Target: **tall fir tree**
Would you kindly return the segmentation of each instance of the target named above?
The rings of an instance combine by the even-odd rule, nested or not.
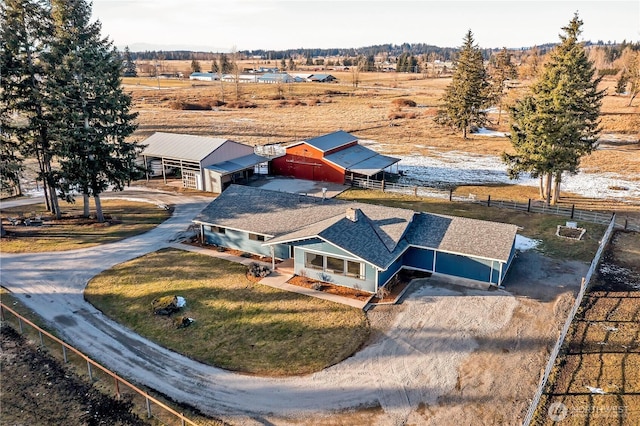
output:
[[[465,36],[458,59],[455,63],[456,68],[453,75],[451,84],[446,88],[443,100],[443,107],[439,111],[437,118],[439,124],[449,125],[462,131],[463,138],[467,139],[468,133],[472,126],[483,127],[487,121],[485,109],[489,104],[488,82],[487,75],[483,62],[481,50],[475,45],[472,33],[470,29]]]
[[[47,99],[58,123],[54,132],[62,175],[67,185],[63,188],[68,199],[72,198],[73,190],[79,191],[84,196],[85,216],[89,211],[89,197],[94,197],[97,221],[104,222],[100,194],[109,188],[120,191],[133,178],[137,176],[135,160],[142,148],[125,140],[135,129],[134,119],[138,115],[130,112],[131,98],[122,91],[120,78],[122,63],[117,52],[109,41],[100,36],[101,26],[99,21],[91,22],[91,6],[83,0],[52,0],[54,38],[47,56],[50,62],[57,64],[50,74],[52,93]]]
[[[52,165],[55,154],[51,141],[51,128],[54,124],[51,112],[45,105],[45,99],[50,93],[48,73],[51,68],[44,58],[51,41],[51,23],[47,2],[39,0],[6,0],[0,4],[0,78],[2,85],[0,92],[0,107],[3,120],[3,137],[9,142],[15,143],[22,157],[36,158],[40,168],[39,177],[43,182],[47,208],[59,218],[61,214],[57,197],[58,175]]]
[[[490,61],[489,71],[490,83],[490,97],[493,104],[498,106],[498,115],[497,124],[500,124],[502,112],[503,104],[502,102],[505,94],[506,86],[507,81],[517,78],[517,70],[513,62],[511,53],[504,47],[500,52],[493,56]]]
[[[583,46],[578,40],[583,23],[576,14],[560,36],[561,42],[550,54],[537,81],[533,84],[530,95],[519,101],[511,110],[512,120],[510,138],[515,154],[503,153],[503,159],[508,167],[509,176],[516,178],[521,172],[530,172],[533,176],[546,179],[543,186],[541,179],[541,196],[545,198],[547,204],[555,203],[559,197],[563,173],[578,173],[581,157],[590,153],[595,149],[599,134],[599,113],[604,92],[597,89],[601,78],[595,78],[596,70],[593,63],[589,61]]]
[[[122,75],[125,77],[137,77],[137,69],[135,61],[133,59],[132,55],[128,46],[125,46],[122,59],[123,63],[122,70]]]

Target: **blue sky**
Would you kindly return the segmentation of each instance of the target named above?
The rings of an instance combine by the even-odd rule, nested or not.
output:
[[[453,0],[446,1],[424,0],[402,1],[380,0],[331,1],[175,0],[93,0],[93,17],[102,21],[103,31],[119,48],[129,45],[132,50],[151,49],[182,49],[212,51],[267,49],[279,50],[301,48],[358,47],[387,43],[424,43],[445,47],[459,47],[467,30],[471,29],[479,47],[524,47],[558,41],[558,35],[577,10],[583,22],[583,40],[599,41],[640,41],[640,1],[595,1],[511,0],[507,1]]]

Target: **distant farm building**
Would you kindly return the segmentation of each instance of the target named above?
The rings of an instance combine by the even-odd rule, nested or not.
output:
[[[357,137],[343,131],[338,131],[326,135],[293,144],[287,147],[285,155],[272,160],[273,170],[275,174],[310,180],[333,182],[342,184],[353,178],[384,178],[385,171],[392,172],[391,168],[398,163],[399,159],[382,155],[359,144]]]
[[[330,74],[312,74],[308,79],[309,81],[314,82],[320,82],[322,83],[333,82],[337,81],[337,78]]]
[[[296,82],[294,78],[290,75],[286,73],[267,73],[258,77],[257,81],[260,83],[274,84],[279,83],[292,83]]]
[[[175,173],[181,176],[183,187],[202,190],[217,193],[221,193],[230,183],[247,181],[253,174],[255,166],[269,161],[266,158],[256,155],[253,147],[226,139],[189,135],[157,132],[141,143],[147,146],[141,154],[140,162],[148,168],[147,178],[161,175],[166,182],[168,174]]]
[[[207,72],[195,72],[191,74],[190,73],[189,80],[210,81],[214,81],[219,80],[219,76],[215,73]]]

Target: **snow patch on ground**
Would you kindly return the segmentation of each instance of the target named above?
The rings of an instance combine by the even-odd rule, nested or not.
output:
[[[432,156],[396,156],[401,159],[398,167],[405,173],[399,183],[411,185],[433,186],[443,188],[461,185],[507,184],[515,184],[529,186],[538,186],[538,179],[533,179],[527,174],[523,174],[520,179],[510,180],[507,174],[507,168],[498,156],[473,154],[456,151],[433,152]],[[615,173],[595,173],[581,172],[576,175],[563,175],[562,190],[587,197],[617,199],[623,200],[631,198],[640,198],[640,181],[634,181],[626,179]]]
[[[508,133],[496,131],[484,128],[478,128],[478,130],[474,133],[475,135],[493,137],[507,137]]]
[[[515,246],[516,250],[525,251],[536,248],[541,241],[533,239],[518,234],[516,235]]]
[[[176,298],[177,300],[176,305],[178,308],[182,308],[182,307],[186,306],[186,302],[185,298],[181,296],[177,296]]]

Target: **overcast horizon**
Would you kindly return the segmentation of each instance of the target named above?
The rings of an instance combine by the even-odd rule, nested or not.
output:
[[[155,50],[185,50],[211,52],[238,50],[269,50],[347,48],[357,48],[383,44],[421,43],[443,47],[459,47],[466,32],[471,29],[480,48],[519,48],[559,42],[558,35],[577,11],[584,24],[581,40],[594,42],[640,41],[640,1],[523,0],[499,1],[460,0],[444,1],[427,0],[399,1],[379,0],[321,1],[185,0],[93,0],[93,18],[102,21],[102,33],[121,49],[128,45],[132,51]]]

